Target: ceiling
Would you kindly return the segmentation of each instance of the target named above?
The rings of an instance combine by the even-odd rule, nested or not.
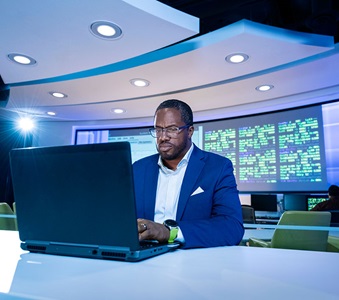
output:
[[[171,98],[177,98],[188,102],[194,110],[196,121],[217,118],[236,116],[339,99],[339,35],[338,31],[339,10],[337,1],[318,0],[280,1],[265,0],[203,1],[177,0],[169,1],[110,0],[32,1],[12,0],[3,2],[0,14],[0,76],[0,117],[5,118],[27,114],[46,121],[78,121],[111,120],[129,126],[137,126],[152,119],[155,108],[161,101]],[[110,21],[120,26],[123,36],[114,40],[107,40],[94,36],[89,29],[92,23],[99,20]],[[27,54],[38,62],[34,65],[19,65],[7,59],[10,53]],[[228,63],[225,58],[232,53],[245,53],[249,60],[239,64]],[[134,87],[129,81],[136,78],[147,79],[150,84],[146,87]],[[266,92],[257,91],[256,87],[263,84],[270,85],[274,88]],[[49,92],[60,92],[66,94],[66,98],[55,98]],[[124,113],[116,114],[111,111],[116,108],[124,109]],[[53,117],[46,112],[55,112]]]
[[[303,32],[334,36],[335,42],[339,42],[339,24],[338,20],[339,12],[339,1],[325,0],[232,0],[165,0],[161,2],[179,10],[199,18],[200,20],[200,34],[205,34],[243,19],[247,19],[251,21],[286,29]]]

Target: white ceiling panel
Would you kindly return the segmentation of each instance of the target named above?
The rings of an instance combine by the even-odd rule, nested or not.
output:
[[[194,38],[198,25],[198,19],[182,13],[155,1],[105,1],[65,1],[61,2],[12,0],[4,4],[9,13],[0,12],[0,24],[6,24],[10,30],[0,29],[2,43],[0,73],[4,81],[10,88],[9,101],[3,111],[31,114],[44,120],[71,121],[120,120],[122,124],[135,124],[140,120],[151,120],[156,106],[162,101],[169,98],[178,98],[188,102],[199,120],[247,114],[261,111],[278,109],[335,99],[339,93],[339,47],[335,44],[332,36],[328,36],[297,32],[243,20]],[[109,20],[115,22],[125,30],[123,36],[114,42],[96,38],[89,31],[90,23],[96,20]],[[34,66],[19,66],[8,60],[6,56],[10,51],[23,52],[37,59],[38,64]],[[231,64],[225,61],[225,57],[234,53],[244,53],[250,58],[242,64]],[[143,78],[150,82],[149,87],[139,88],[131,85],[130,79]],[[258,92],[255,87],[262,84],[274,85],[273,89],[267,92]],[[50,96],[52,90],[67,94],[66,98],[60,99]],[[118,115],[112,113],[112,108],[123,108],[125,113]],[[20,6],[18,10],[10,11],[10,2]],[[26,13],[30,7],[37,7],[30,15]],[[56,112],[56,116],[47,116],[48,111]]]
[[[58,76],[95,68],[114,63],[158,49],[180,41],[198,33],[199,29],[199,20],[156,1],[122,1],[102,0],[98,1],[86,0],[58,1],[45,1],[33,0],[29,1],[17,0],[1,1],[0,20],[0,27],[1,45],[0,49],[1,63],[1,76],[6,84],[37,80]],[[112,21],[122,29],[122,36],[115,40],[107,40],[96,37],[90,31],[90,26],[94,21]],[[35,59],[38,64],[31,66],[24,66],[16,64],[6,58],[9,53],[25,54]]]

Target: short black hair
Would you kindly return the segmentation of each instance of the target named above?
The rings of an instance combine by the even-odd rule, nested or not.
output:
[[[330,196],[339,197],[339,187],[336,185],[331,185],[328,190],[329,197]]]
[[[169,108],[174,108],[180,111],[182,120],[186,125],[193,125],[193,113],[191,107],[186,103],[180,100],[174,99],[170,99],[161,103],[157,108],[155,114],[160,110],[162,109]]]

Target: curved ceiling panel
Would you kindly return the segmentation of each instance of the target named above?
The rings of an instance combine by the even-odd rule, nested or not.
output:
[[[2,1],[0,15],[0,31],[1,41],[0,56],[2,57],[0,74],[6,84],[22,82],[54,77],[99,67],[125,60],[175,43],[198,33],[199,29],[199,20],[192,16],[188,15],[156,1],[142,1],[130,0],[120,1],[102,0],[98,1],[86,0],[60,1],[43,1],[35,0],[27,1],[14,0],[10,1]],[[97,21],[105,21],[112,22],[121,28],[122,34],[120,38],[110,40],[97,37],[90,32],[91,24]],[[30,56],[36,60],[36,65],[25,66],[14,63],[6,58],[11,52]]]
[[[67,120],[95,120],[115,118],[136,118],[153,116],[154,107],[167,97],[191,99],[194,111],[205,111],[259,102],[305,92],[314,87],[322,88],[325,86],[317,84],[317,78],[310,78],[307,73],[303,78],[299,69],[331,56],[336,53],[332,37],[290,31],[242,20],[234,24],[202,36],[153,52],[100,68],[90,70],[86,74],[82,72],[62,77],[28,83],[14,84],[11,89],[11,96],[8,108],[39,115],[44,115],[51,110],[57,113],[57,118]],[[249,58],[246,62],[239,64],[228,63],[225,58],[233,53],[245,53]],[[134,78],[148,79],[150,85],[142,88],[134,87],[129,81]],[[259,92],[254,88],[261,84],[270,84],[276,87],[268,93]],[[67,94],[68,98],[58,99],[50,96],[51,90]],[[111,109],[117,107],[124,109],[126,114],[118,115],[112,114]],[[286,84],[290,78],[294,78],[291,83]],[[322,73],[316,71],[315,77]],[[328,73],[330,70],[322,69]]]
[[[339,46],[334,44],[333,37],[293,31],[243,20],[214,31],[188,39],[197,32],[198,19],[179,12],[156,1],[127,0],[123,1],[99,0],[95,2],[88,0],[63,1],[50,4],[36,0],[30,2],[15,0],[5,4],[5,10],[0,11],[0,24],[13,24],[13,28],[1,29],[2,39],[0,73],[10,89],[10,96],[5,111],[31,114],[49,120],[91,121],[104,120],[137,126],[138,120],[151,120],[156,106],[162,101],[169,98],[178,98],[188,102],[193,108],[196,118],[200,120],[247,114],[296,106],[334,99],[339,95],[339,87],[336,80],[339,76]],[[96,20],[114,21],[122,28],[123,36],[113,41],[97,38],[89,32],[89,25]],[[37,64],[32,66],[16,65],[5,56],[11,51],[22,52],[37,59]],[[225,58],[234,53],[246,54],[247,61],[237,64],[231,63]],[[130,81],[137,78],[146,79],[150,84],[146,87],[135,87]],[[272,91],[260,92],[256,88],[263,83],[273,86]],[[51,92],[66,93],[66,98],[53,98]],[[114,108],[124,109],[124,114],[112,114]],[[11,10],[12,3],[22,4],[16,11]],[[31,14],[26,13],[32,6],[37,9]],[[46,112],[54,112],[52,117]]]

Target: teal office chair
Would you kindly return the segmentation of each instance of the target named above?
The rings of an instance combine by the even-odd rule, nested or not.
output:
[[[317,251],[326,251],[328,246],[328,231],[316,230],[306,230],[282,229],[276,228],[272,237],[271,241],[268,242],[253,238],[250,238],[248,242],[249,246],[262,247],[289,249],[310,250]],[[329,212],[319,211],[285,211],[282,215],[277,225],[313,226],[323,226],[327,227],[330,226],[331,215]]]
[[[12,218],[2,217],[0,216],[0,230],[17,230],[16,218]],[[10,215],[14,216],[14,214],[11,208],[10,207],[7,203],[3,202],[4,203],[0,203],[0,215],[2,214],[5,215]]]

